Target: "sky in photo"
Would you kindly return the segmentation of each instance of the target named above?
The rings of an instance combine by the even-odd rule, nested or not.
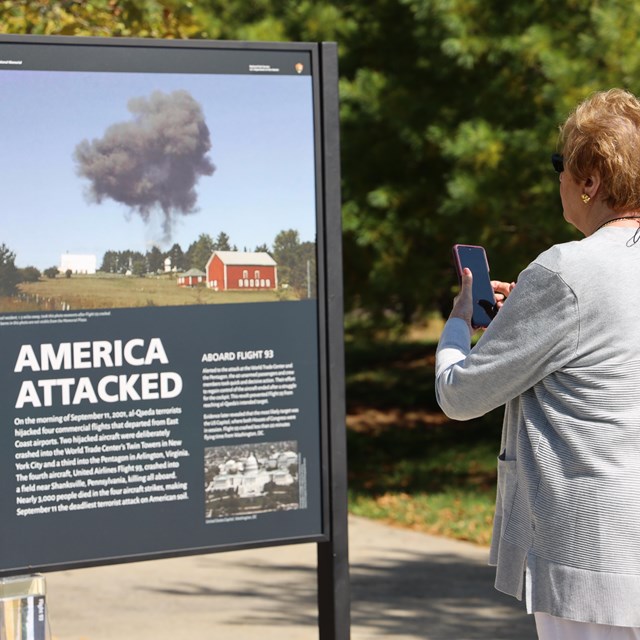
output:
[[[0,240],[15,253],[18,267],[34,266],[40,269],[60,265],[61,254],[95,254],[99,265],[106,250],[134,250],[144,252],[155,244],[165,251],[177,242],[184,250],[204,232],[214,239],[224,231],[239,250],[254,250],[257,245],[270,245],[281,230],[296,229],[302,241],[316,241],[316,200],[312,86],[311,76],[224,75],[0,71]],[[99,205],[87,197],[89,181],[79,175],[74,153],[78,143],[102,138],[109,126],[134,119],[127,106],[130,99],[150,97],[155,90],[167,94],[179,90],[187,91],[200,106],[210,132],[211,146],[208,157],[215,167],[214,174],[200,177],[195,187],[198,196],[196,213],[173,215],[170,238],[163,233],[161,212],[153,213],[147,222],[124,204],[107,197]]]

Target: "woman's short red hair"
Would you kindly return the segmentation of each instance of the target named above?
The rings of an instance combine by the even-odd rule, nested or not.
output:
[[[595,93],[578,105],[561,127],[562,153],[565,167],[574,178],[585,181],[596,170],[601,177],[604,201],[616,212],[640,210],[640,100],[629,92],[620,88]]]

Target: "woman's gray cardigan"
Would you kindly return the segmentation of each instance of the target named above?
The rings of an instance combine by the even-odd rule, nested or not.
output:
[[[490,563],[497,565],[496,588],[522,599],[526,565],[531,573],[529,595],[533,610],[577,621],[640,627],[640,243],[631,244],[632,228],[605,227],[584,240],[555,246],[542,254],[519,275],[517,285],[494,320],[472,350],[467,326],[460,318],[447,321],[436,353],[436,392],[440,406],[449,417],[459,420],[472,419],[506,403],[501,450],[498,460],[498,491]]]

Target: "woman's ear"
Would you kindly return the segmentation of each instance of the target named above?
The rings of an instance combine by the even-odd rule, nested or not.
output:
[[[583,185],[583,190],[592,200],[596,198],[600,190],[602,182],[601,183],[601,178],[598,172],[594,171],[591,175],[586,178]]]

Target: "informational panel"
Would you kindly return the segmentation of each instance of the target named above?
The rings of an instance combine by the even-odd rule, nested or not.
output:
[[[319,109],[321,82],[316,45],[225,45],[218,43],[172,43],[7,37],[0,38],[0,184],[1,188],[0,249],[0,575],[290,541],[325,540],[325,396],[323,238],[322,148]]]

